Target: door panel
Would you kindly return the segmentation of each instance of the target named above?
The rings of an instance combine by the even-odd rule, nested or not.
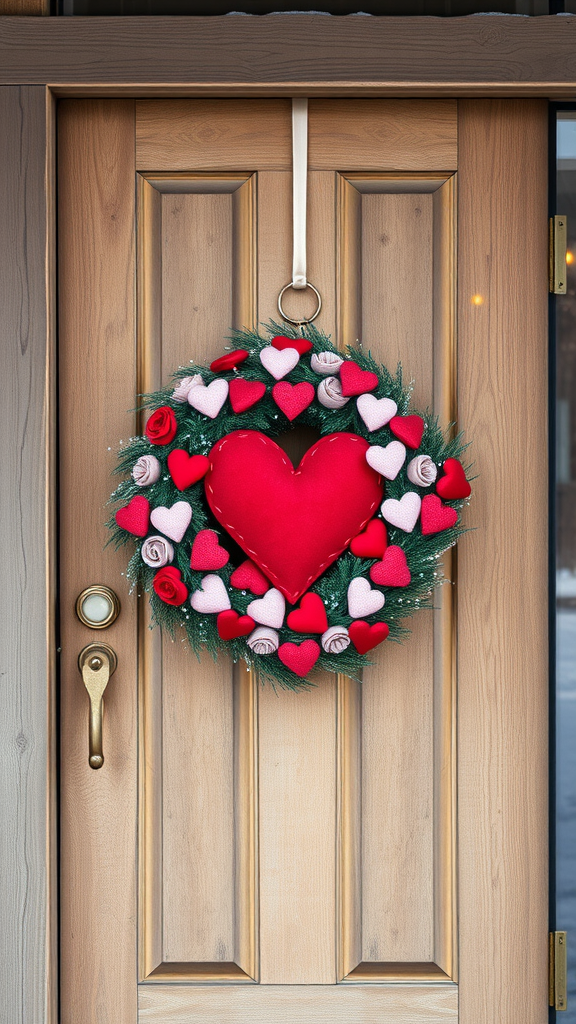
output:
[[[120,662],[106,696],[105,767],[96,773],[87,768],[86,703],[75,661],[90,635],[68,612],[63,613],[62,740],[63,1022],[210,1021],[449,1021],[458,1019],[457,914],[470,936],[478,907],[456,900],[456,596],[452,585],[443,586],[431,609],[413,618],[408,643],[379,648],[361,683],[318,674],[310,693],[276,693],[241,666],[194,655],[151,629],[147,603],[120,586],[126,555],[106,549],[103,523],[118,440],[141,430],[133,413],[137,393],[161,386],[176,366],[208,361],[221,351],[229,329],[277,318],[276,299],[291,267],[290,103],[284,100],[64,101],[60,109],[61,447],[63,609],[70,609],[82,587],[98,581],[120,590],[123,613],[107,634]],[[454,100],[310,100],[309,275],[325,302],[318,324],[342,345],[359,339],[392,369],[401,358],[406,379],[415,378],[415,406],[434,407],[444,425],[456,418],[456,179],[464,172],[468,196],[481,186],[487,210],[493,202],[491,176],[474,177],[475,152],[457,169],[458,109]],[[542,346],[542,321],[499,289],[491,301],[510,310],[510,324],[531,326],[529,345]],[[485,321],[473,356],[465,334],[464,392],[478,372],[480,345],[493,345]],[[483,805],[478,833],[468,837],[490,864],[491,806]],[[541,272],[536,241],[543,190],[540,185],[527,222],[536,275]],[[488,767],[495,742],[478,708],[479,756]],[[478,549],[461,585],[473,592],[486,553]],[[468,663],[460,687],[474,688],[489,651],[482,662]],[[478,103],[465,105],[460,130],[469,141]],[[472,646],[480,623],[470,616],[458,643]],[[497,444],[493,421],[476,425],[475,435]],[[540,775],[545,762],[545,736],[533,736]],[[541,888],[530,913],[546,926]],[[510,156],[503,146],[493,158],[497,178]],[[462,986],[474,989],[474,966],[469,957]],[[544,822],[542,804],[527,803],[526,814]],[[545,676],[527,636],[540,690]],[[474,275],[466,262],[465,288],[475,295]],[[522,816],[514,822],[512,848],[526,825]],[[467,1011],[460,1024],[477,1024],[485,1018]],[[447,555],[445,572],[455,578],[456,556]],[[511,580],[521,564],[519,551],[510,557]],[[533,498],[542,523],[545,492]],[[467,229],[465,263],[476,242]],[[468,198],[468,224],[480,216]],[[91,420],[86,417],[86,393],[93,395]],[[469,299],[460,316],[469,329]],[[480,523],[472,503],[469,525]]]

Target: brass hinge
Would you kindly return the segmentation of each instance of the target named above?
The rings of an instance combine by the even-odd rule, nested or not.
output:
[[[567,931],[562,931],[549,932],[549,1005],[560,1011],[567,1011]]]
[[[566,285],[567,267],[566,259],[567,245],[567,218],[561,214],[550,218],[549,225],[549,284],[550,292],[556,294],[566,294],[567,289]]]

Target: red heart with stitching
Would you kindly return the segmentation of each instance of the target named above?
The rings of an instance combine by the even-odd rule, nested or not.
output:
[[[243,562],[233,572],[230,578],[230,583],[234,588],[242,590],[247,590],[257,595],[262,595],[270,589],[270,583],[257,566],[249,559]]]
[[[241,615],[232,609],[228,609],[219,613],[217,617],[217,630],[219,635],[222,640],[230,640],[247,635],[252,632],[255,626],[255,622],[253,618],[247,615]]]
[[[118,510],[115,515],[117,525],[128,532],[139,537],[145,537],[148,530],[150,511],[149,501],[143,496],[139,495],[135,495],[131,500],[128,505]]]
[[[349,635],[355,647],[359,654],[364,654],[378,645],[386,639],[389,634],[389,628],[387,624],[383,622],[378,622],[371,625],[362,620],[355,620],[348,628]]]
[[[347,397],[361,394],[372,391],[378,386],[378,378],[376,374],[372,372],[363,370],[354,362],[350,360],[345,360],[340,367],[340,375],[342,395]]]
[[[190,562],[192,570],[217,570],[226,565],[229,559],[229,552],[218,543],[218,535],[212,530],[206,529],[198,532],[193,543]]]
[[[421,524],[422,534],[428,535],[440,532],[455,525],[458,518],[457,510],[443,504],[440,498],[436,495],[427,495],[422,499],[421,514]]]
[[[325,607],[321,598],[315,593],[308,592],[302,597],[299,608],[292,611],[287,618],[287,626],[294,631],[304,633],[324,633],[328,628],[328,624]]]
[[[169,453],[167,460],[168,468],[173,481],[175,485],[181,492],[200,480],[206,473],[209,467],[209,461],[207,457],[202,455],[195,455],[191,456],[183,449],[175,449]]]
[[[318,659],[321,652],[320,647],[316,641],[312,640],[307,640],[300,644],[289,642],[283,643],[278,650],[278,656],[282,663],[298,676],[303,677],[308,674]]]
[[[365,531],[354,538],[350,545],[350,550],[356,557],[371,558],[381,558],[386,550],[387,546],[387,533],[385,525],[383,521],[379,519],[374,519],[369,522]]]
[[[243,412],[257,403],[262,398],[266,391],[266,387],[264,383],[257,381],[247,380],[243,378],[235,378],[230,381],[229,388],[229,396],[231,405],[234,413],[238,414]]]
[[[295,348],[301,356],[312,350],[313,346],[312,342],[304,338],[291,338],[284,336],[277,336],[272,339],[271,344],[274,347],[278,350],[283,350],[287,348]]]
[[[411,574],[407,564],[406,555],[401,547],[392,545],[385,552],[382,560],[371,567],[369,575],[373,582],[381,586],[405,587],[411,582]]]
[[[285,414],[290,421],[294,420],[298,416],[311,404],[315,396],[315,391],[313,385],[307,382],[303,382],[293,385],[286,381],[282,381],[273,386],[272,393],[274,400],[278,406]]]
[[[215,444],[209,455],[211,466],[205,478],[205,490],[208,503],[217,520],[292,605],[336,559],[364,527],[382,501],[383,487],[380,476],[366,462],[367,441],[357,435],[342,432],[323,437],[306,452],[296,471],[287,456],[277,444],[260,432],[239,430],[228,434]]]
[[[464,470],[460,462],[454,458],[449,458],[443,463],[444,476],[436,483],[436,491],[444,500],[455,500],[467,498],[471,492],[471,486],[466,478]]]
[[[390,420],[388,425],[393,434],[403,443],[408,447],[413,449],[417,449],[421,442],[425,425],[423,419],[417,415],[411,415],[409,416],[395,416]]]

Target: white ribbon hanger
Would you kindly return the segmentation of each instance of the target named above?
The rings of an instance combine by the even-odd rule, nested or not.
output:
[[[308,152],[308,98],[293,98],[292,103],[293,204],[293,255],[292,280],[281,290],[278,300],[278,308],[283,320],[298,326],[311,322],[319,315],[322,303],[320,293],[307,279],[307,174]],[[317,309],[311,317],[294,319],[286,315],[282,307],[282,297],[289,288],[296,290],[312,289],[317,298]]]

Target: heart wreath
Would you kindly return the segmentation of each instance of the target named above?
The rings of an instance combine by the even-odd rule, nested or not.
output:
[[[151,410],[144,432],[121,449],[117,472],[130,473],[110,498],[121,504],[110,522],[116,544],[138,541],[126,574],[133,583],[150,592],[154,619],[173,635],[183,628],[193,650],[227,651],[235,661],[242,658],[272,682],[294,689],[307,685],[305,679],[313,667],[357,677],[369,651],[388,638],[399,641],[406,633],[401,620],[422,606],[430,605],[431,592],[442,578],[437,559],[461,534],[460,511],[471,490],[460,460],[465,447],[460,436],[444,436],[435,418],[409,412],[409,389],[404,386],[400,366],[394,376],[361,350],[337,351],[327,337],[310,324],[304,336],[271,323],[268,339],[253,331],[234,332],[235,348],[205,367],[180,368],[170,387],[145,398],[145,408]],[[320,435],[295,468],[275,439],[300,423]]]

